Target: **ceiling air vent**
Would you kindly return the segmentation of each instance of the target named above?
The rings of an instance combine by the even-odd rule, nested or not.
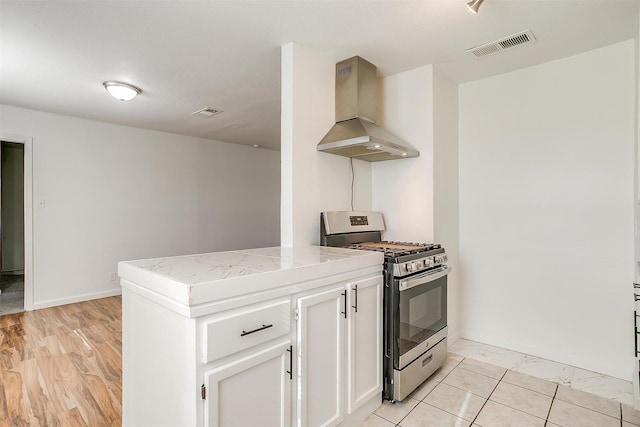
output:
[[[535,42],[536,40],[531,30],[526,30],[499,40],[469,49],[466,50],[478,57],[489,55],[495,53],[524,44]]]
[[[200,116],[208,118],[223,112],[222,110],[218,110],[208,107],[201,109],[192,113],[191,114],[195,116]]]

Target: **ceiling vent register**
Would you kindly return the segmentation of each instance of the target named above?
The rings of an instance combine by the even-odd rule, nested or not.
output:
[[[499,40],[469,49],[466,50],[478,57],[486,56],[492,54],[521,45],[531,43],[537,41],[531,30],[526,30]]]
[[[221,113],[223,112],[222,110],[218,110],[208,107],[201,109],[192,113],[191,114],[191,115],[204,117],[208,118]]]

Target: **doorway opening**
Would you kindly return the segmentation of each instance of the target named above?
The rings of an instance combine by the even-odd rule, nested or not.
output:
[[[0,145],[0,315],[9,314],[24,311],[25,307],[25,199],[25,145],[21,143],[1,140]]]

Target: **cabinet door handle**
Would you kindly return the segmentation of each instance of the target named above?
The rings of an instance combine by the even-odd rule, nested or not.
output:
[[[340,295],[344,296],[344,311],[340,312],[345,315],[344,316],[345,320],[347,317],[347,290],[346,290]]]
[[[244,329],[240,335],[240,336],[244,336],[267,329],[273,327],[273,324],[265,325],[263,323],[262,327],[249,331],[244,331]]]
[[[290,370],[286,371],[289,375],[290,380],[292,380],[292,375],[293,357],[292,346],[290,346],[288,350],[286,351],[290,353],[289,356],[290,361],[289,359],[290,364],[289,369]]]
[[[356,314],[358,310],[358,285],[356,284],[353,289],[355,292],[355,305],[352,306],[353,309],[354,307]]]

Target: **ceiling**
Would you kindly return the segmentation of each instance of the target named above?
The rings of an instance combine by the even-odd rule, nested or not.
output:
[[[467,10],[464,0],[456,0],[254,1],[0,1],[0,103],[107,122],[278,150],[280,145],[280,47],[292,41],[323,54],[335,62],[358,55],[377,65],[381,77],[433,63],[455,81],[465,82],[580,53],[637,36],[640,0],[569,0],[485,0],[476,16]],[[466,50],[528,29],[532,30],[537,42],[478,59]],[[144,92],[131,102],[120,102],[109,96],[101,84],[107,80],[121,80],[140,86]],[[206,106],[225,111],[208,119],[190,114]]]

